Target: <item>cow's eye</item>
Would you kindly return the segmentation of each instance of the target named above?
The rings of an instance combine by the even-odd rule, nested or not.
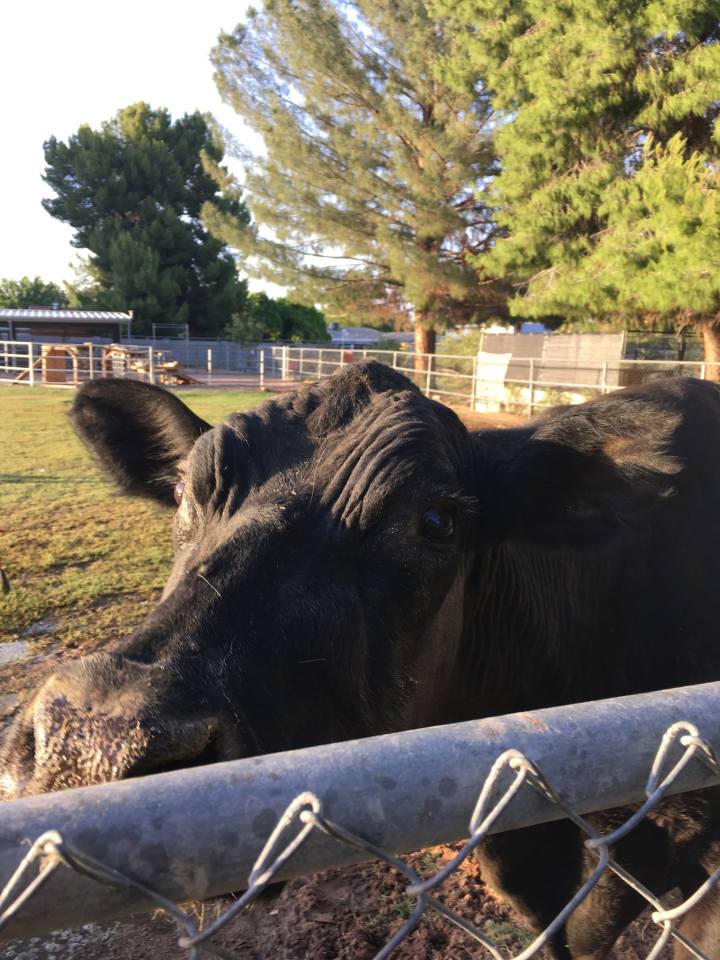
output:
[[[179,506],[182,500],[184,492],[184,488],[185,484],[183,480],[179,480],[174,487],[173,494],[177,505]]]
[[[423,514],[421,521],[421,530],[424,535],[436,541],[446,541],[451,539],[455,530],[455,511],[450,507],[443,505],[431,508]]]

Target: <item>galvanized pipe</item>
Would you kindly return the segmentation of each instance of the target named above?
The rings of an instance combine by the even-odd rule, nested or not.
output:
[[[645,783],[664,730],[678,720],[692,721],[715,749],[720,745],[720,682],[704,685],[412,731],[195,768],[111,784],[78,789],[0,804],[0,888],[6,883],[32,840],[48,829],[57,829],[69,843],[176,901],[240,890],[261,848],[289,801],[306,789],[320,797],[326,815],[386,849],[409,851],[467,836],[472,807],[494,760],[507,748],[516,748],[534,762],[564,800],[579,814],[642,801]],[[61,868],[22,909],[3,935],[23,936],[93,921],[102,921],[148,907],[143,901]],[[363,858],[359,854],[315,832],[279,876],[298,876]],[[562,813],[529,787],[523,787],[493,829],[507,830],[558,818]],[[716,782],[705,765],[694,759],[671,792],[706,787]]]

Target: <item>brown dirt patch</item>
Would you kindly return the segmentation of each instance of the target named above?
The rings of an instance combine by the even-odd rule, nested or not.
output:
[[[365,863],[288,882],[277,896],[261,896],[217,935],[216,942],[240,960],[371,960],[408,918],[414,904],[405,894],[406,880],[384,863]],[[188,957],[177,945],[178,932],[173,921],[160,912],[103,925],[92,924],[40,938],[10,942],[0,949],[0,960],[48,960],[67,956],[75,960],[153,960]],[[513,957],[534,939],[524,920],[491,894],[482,882],[476,862],[471,858],[444,884],[436,897],[494,939],[504,956]],[[482,947],[436,912],[428,910],[417,929],[395,949],[392,960],[468,960],[489,956]],[[647,955],[659,935],[656,926],[646,917],[634,923],[610,954],[610,960],[636,960]],[[453,856],[459,844],[436,847],[405,858],[420,875],[430,876]],[[207,927],[233,903],[232,896],[183,905],[201,927]],[[538,955],[541,960],[549,960],[545,950]],[[670,952],[666,950],[661,960],[669,960]]]
[[[240,960],[370,960],[405,922],[413,906],[405,894],[406,880],[383,863],[368,863],[288,882],[277,897],[262,897],[218,934],[217,941]],[[173,922],[160,913],[154,917],[140,917],[103,926],[95,924],[23,942],[13,940],[0,955],[3,960],[44,960],[66,954],[76,960],[145,960],[186,956],[177,945],[177,931]],[[505,951],[518,952],[532,939],[522,920],[488,894],[480,879],[477,865],[469,860],[438,896],[444,903],[491,934]],[[400,960],[469,960],[479,953],[466,934],[430,911],[419,926],[392,954]],[[430,875],[454,855],[454,847],[442,846],[406,858],[420,874]],[[232,898],[219,898],[213,901],[185,905],[199,923],[207,926],[231,904]]]
[[[479,413],[471,411],[466,408],[449,405],[458,416],[468,429],[475,430],[518,427],[527,423],[528,418],[514,414],[502,412],[492,413]]]

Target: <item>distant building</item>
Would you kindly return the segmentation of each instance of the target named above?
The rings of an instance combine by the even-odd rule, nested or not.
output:
[[[394,341],[399,346],[404,343],[411,343],[415,340],[413,332],[389,333],[373,328],[354,326],[342,327],[335,323],[329,323],[327,329],[334,346],[342,346],[350,348],[361,348],[371,346],[381,340],[386,341]]]
[[[329,323],[327,329],[334,346],[351,348],[352,347],[358,348],[369,347],[381,340],[391,340],[399,346],[404,343],[413,343],[415,336],[411,331],[403,333],[386,333],[382,330],[377,330],[373,327],[342,327],[337,323]]]
[[[15,340],[41,340],[45,338],[54,341],[80,341],[96,338],[108,339],[112,341],[128,340],[131,333],[132,311],[125,312],[109,311],[92,311],[47,307],[17,309],[0,308],[0,339]]]

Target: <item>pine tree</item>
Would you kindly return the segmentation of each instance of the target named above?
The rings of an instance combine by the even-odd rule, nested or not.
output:
[[[504,290],[469,264],[469,257],[486,249],[494,231],[484,194],[494,167],[491,107],[486,96],[472,85],[459,92],[436,78],[435,67],[447,50],[441,26],[418,0],[399,0],[391,5],[377,0],[268,0],[262,12],[251,12],[245,24],[222,36],[212,55],[219,91],[246,123],[262,136],[266,150],[262,155],[241,154],[246,167],[246,198],[257,226],[250,232],[208,202],[203,217],[215,234],[253,258],[247,268],[289,289],[294,299],[319,303],[335,317],[382,307],[391,297],[414,310],[417,351],[434,352],[435,331],[450,321],[504,309]]]
[[[218,191],[223,149],[208,120],[198,112],[173,121],[166,110],[154,110],[140,102],[122,110],[97,131],[83,125],[65,144],[53,137],[45,144],[46,180],[57,196],[42,202],[50,214],[74,227],[73,245],[89,252],[87,266],[92,282],[89,291],[76,291],[77,299],[98,307],[134,310],[138,329],[148,329],[151,323],[189,323],[193,333],[216,334],[244,302],[245,284],[239,281],[233,255],[201,224],[201,206],[211,198],[220,210],[236,219],[240,229],[249,219],[239,197],[223,198]]]
[[[455,48],[445,64],[445,76],[463,89],[478,76],[491,89],[496,108],[506,118],[496,138],[502,171],[495,182],[498,223],[506,231],[484,262],[521,288],[510,309],[519,316],[610,317],[695,323],[705,339],[707,359],[720,359],[720,124],[720,7],[712,0],[434,0],[437,13],[447,12]]]

